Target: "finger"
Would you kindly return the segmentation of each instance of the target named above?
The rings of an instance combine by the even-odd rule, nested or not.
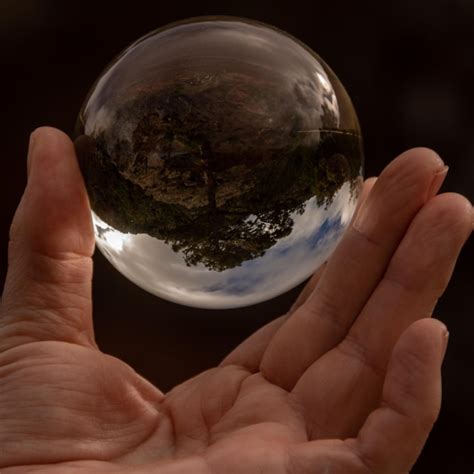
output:
[[[228,354],[219,365],[221,367],[229,365],[238,365],[248,370],[249,372],[254,373],[258,371],[261,359],[265,350],[273,336],[287,318],[289,314],[285,314],[271,321],[252,334]]]
[[[344,340],[332,350],[316,361],[303,375],[293,390],[305,408],[308,420],[314,420],[316,425],[308,427],[314,437],[328,437],[347,438],[356,434],[362,423],[378,402],[389,359],[395,344],[404,330],[417,320],[431,316],[437,301],[447,287],[458,256],[471,231],[471,204],[465,197],[455,194],[442,194],[431,199],[417,214],[389,264],[387,271]],[[324,386],[323,390],[314,393],[314,386]],[[334,413],[341,415],[335,420],[329,416]]]
[[[309,291],[308,288],[317,283],[323,271],[326,264],[323,264],[313,275],[300,294],[298,298],[287,313],[271,321],[252,334],[227,355],[224,360],[220,363],[220,366],[233,365],[238,365],[245,368],[252,373],[258,372],[263,355],[273,337],[278,330],[297,308],[301,303],[298,302],[305,297],[305,292]]]
[[[294,303],[286,314],[268,323],[253,334],[236,347],[220,364],[222,366],[234,364],[243,366],[252,372],[258,371],[263,355],[271,340],[278,330],[291,314],[305,302],[316,286],[326,266],[326,262],[317,269],[303,289]],[[365,201],[377,178],[372,176],[364,182],[362,189],[354,215],[355,216]]]
[[[401,472],[409,472],[418,457],[439,414],[441,401],[441,367],[447,343],[448,334],[445,326],[439,321],[432,319],[423,319],[416,322],[405,331],[396,345],[392,354],[383,390],[381,406],[371,414],[355,439],[349,443],[370,471],[385,474],[397,474]]]
[[[292,313],[301,306],[303,305],[314,290],[317,285],[326,266],[326,261],[313,275],[301,292],[293,305],[290,310],[290,313]],[[376,177],[371,177],[366,180],[363,185],[362,189],[353,218],[354,219],[357,214],[359,210],[362,206],[375,183],[377,179]]]
[[[311,277],[304,287],[291,307],[289,313],[291,314],[295,312],[298,308],[304,304],[318,283],[326,267],[327,263],[328,262],[324,262],[315,272]]]
[[[278,330],[297,308],[301,303],[299,303],[305,295],[309,288],[317,283],[323,272],[326,264],[325,263],[318,268],[300,294],[298,298],[287,313],[271,321],[251,335],[236,347],[220,364],[220,366],[233,365],[240,365],[253,373],[258,372],[263,355],[271,340]]]
[[[280,329],[271,342],[263,358],[261,368],[268,379],[289,390],[293,388],[297,380],[313,362],[340,342],[365,304],[384,272],[392,255],[414,216],[427,200],[437,193],[447,171],[437,154],[427,149],[413,149],[399,156],[383,171],[356,217],[347,229],[340,243],[332,255],[323,276],[309,298]],[[297,345],[298,351],[291,350]]]
[[[32,134],[28,159],[28,184],[14,218],[10,233],[9,256],[9,266],[3,296],[0,324],[0,351],[27,342],[38,340],[59,340],[93,345],[93,334],[91,314],[91,301],[92,255],[94,247],[94,239],[87,195],[76,159],[73,144],[65,134],[57,130],[45,127],[37,130]]]
[[[351,450],[344,441],[337,439],[330,439],[305,442],[291,445],[288,450],[287,463],[287,468],[285,472],[293,474],[369,474],[367,468],[352,448]],[[374,472],[370,474],[376,474],[376,470]]]
[[[360,196],[353,216],[351,220],[353,222],[359,212],[363,207],[367,199],[367,198],[375,184],[378,178],[376,177],[370,177],[365,180],[363,184]]]
[[[458,257],[472,230],[471,219],[472,205],[465,197],[452,193],[446,193],[435,197],[424,206],[413,221],[407,233],[393,257],[384,276],[345,339],[338,347],[343,353],[365,359],[369,365],[378,366],[383,369],[387,366],[391,352],[401,333],[416,320],[432,315],[437,302],[446,289],[453,272]]]

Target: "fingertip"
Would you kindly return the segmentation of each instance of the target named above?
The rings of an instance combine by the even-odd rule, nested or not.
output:
[[[444,168],[445,164],[444,161],[438,153],[432,149],[427,147],[414,147],[403,152],[399,157],[405,160],[422,160],[434,165],[436,168],[440,169]]]
[[[33,130],[31,134],[31,137],[36,140],[37,138],[56,137],[60,137],[66,140],[70,140],[68,135],[64,132],[54,127],[50,126],[40,126]]]
[[[369,186],[369,187],[376,183],[376,179],[377,181],[377,176],[373,176],[366,178],[364,182],[364,186]]]
[[[424,318],[414,323],[403,333],[395,347],[389,365],[383,391],[383,400],[385,405],[390,407],[395,412],[403,415],[407,426],[415,427],[419,430],[418,435],[414,434],[421,446],[431,430],[439,415],[442,397],[441,376],[441,368],[445,352],[447,328],[442,322],[433,318]]]
[[[447,327],[444,323],[433,318],[425,318],[412,323],[403,333],[394,348],[383,387],[382,401],[379,408],[372,412],[363,426],[354,442],[349,444],[371,472],[409,472],[419,455],[434,424],[438,418],[441,405],[441,375],[440,368],[446,342]]]
[[[30,134],[27,161],[27,177],[30,178],[33,167],[35,167],[37,162],[42,161],[49,156],[51,156],[50,150],[60,147],[69,151],[72,146],[72,142],[68,135],[56,128],[48,126],[42,126],[37,128]]]
[[[354,227],[365,235],[373,233],[380,234],[384,239],[389,234],[395,235],[395,231],[404,231],[413,217],[429,198],[429,191],[434,178],[444,167],[444,163],[435,151],[425,148],[414,148],[403,153],[386,166],[377,180],[370,180],[364,187],[371,187],[364,206],[360,206],[360,210],[353,221]]]
[[[394,349],[394,354],[396,362],[400,365],[400,369],[405,372],[413,384],[419,383],[419,381],[430,374],[434,370],[438,370],[443,360],[446,348],[449,331],[444,323],[434,318],[423,318],[410,325],[402,335]]]
[[[28,155],[28,163],[29,175],[27,188],[25,194],[25,213],[22,218],[27,222],[28,234],[23,236],[40,248],[52,247],[67,249],[83,254],[88,254],[92,252],[94,243],[89,204],[87,194],[77,160],[74,146],[68,135],[55,128],[46,126],[35,129],[30,136],[30,147]]]
[[[436,225],[437,232],[443,231],[448,232],[452,235],[457,235],[461,236],[463,242],[468,238],[472,231],[473,223],[473,208],[471,202],[464,196],[458,193],[450,192],[435,196],[425,205],[426,209],[424,212],[425,215],[429,214],[432,220]]]
[[[384,187],[392,187],[404,191],[413,187],[417,188],[424,197],[424,201],[432,182],[436,175],[445,170],[445,163],[435,151],[428,148],[419,147],[407,150],[394,159],[382,172],[378,181],[383,181]],[[425,191],[421,193],[422,189]]]
[[[393,350],[388,369],[387,377],[384,389],[384,396],[392,404],[402,407],[404,412],[415,412],[417,407],[420,403],[424,404],[426,413],[430,419],[435,418],[439,410],[439,402],[440,396],[438,384],[439,373],[444,351],[444,336],[448,331],[443,322],[433,318],[423,318],[411,324],[401,335]],[[409,394],[409,399],[405,396]]]

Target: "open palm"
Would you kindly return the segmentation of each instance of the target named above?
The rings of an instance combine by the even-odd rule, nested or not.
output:
[[[447,171],[435,153],[425,149],[410,150],[393,161],[378,178],[366,181],[356,216],[328,262],[315,274],[289,312],[265,326],[236,348],[222,363],[163,394],[123,362],[99,351],[94,341],[91,304],[92,256],[94,243],[87,198],[70,139],[56,129],[42,128],[33,133],[28,160],[29,182],[12,224],[8,274],[3,296],[0,323],[0,473],[30,473],[264,474],[407,473],[414,463],[438,415],[441,396],[440,368],[447,342],[446,326],[430,317],[449,280],[459,251],[471,232],[472,206],[464,197],[454,194],[436,195]]]

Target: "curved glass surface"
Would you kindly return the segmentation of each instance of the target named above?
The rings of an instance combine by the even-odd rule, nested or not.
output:
[[[79,115],[75,143],[90,199],[98,247],[115,267],[136,284],[158,296],[181,304],[210,308],[231,308],[261,302],[283,293],[303,281],[330,255],[353,213],[361,187],[363,164],[362,141],[356,113],[341,83],[322,59],[295,38],[266,24],[230,17],[208,17],[192,19],[166,26],[137,41],[114,60],[95,83]]]

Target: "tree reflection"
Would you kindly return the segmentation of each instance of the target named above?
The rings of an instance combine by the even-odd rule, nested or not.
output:
[[[335,195],[345,182],[350,182],[354,191],[362,163],[361,139],[354,132],[328,128],[321,130],[301,130],[302,122],[291,107],[284,108],[275,93],[257,83],[250,84],[236,77],[227,78],[228,82],[209,84],[211,80],[201,76],[192,82],[182,80],[179,85],[163,85],[159,91],[139,94],[116,111],[113,126],[90,137],[79,127],[76,147],[93,211],[106,223],[124,233],[145,233],[169,243],[175,251],[182,251],[187,265],[202,264],[211,270],[220,271],[238,266],[243,262],[261,256],[280,239],[290,234],[293,226],[293,216],[304,211],[306,202],[314,196],[319,206],[330,206]],[[322,124],[335,125],[329,110],[323,109]],[[268,123],[268,117],[276,117],[272,124]]]

